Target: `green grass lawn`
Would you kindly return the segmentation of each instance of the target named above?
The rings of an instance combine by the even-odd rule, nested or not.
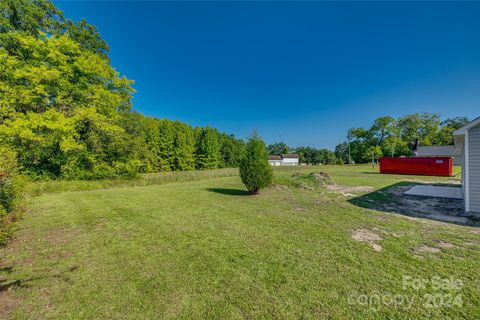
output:
[[[379,189],[406,180],[446,181],[450,178],[380,175],[368,166],[325,166],[321,167],[283,168],[276,171],[276,184],[258,196],[247,196],[235,170],[204,172],[191,177],[167,180],[157,177],[158,183],[89,184],[72,183],[72,192],[59,192],[69,190],[66,183],[29,187],[38,195],[29,201],[27,212],[10,244],[0,250],[0,318],[31,319],[300,319],[476,319],[480,313],[480,229],[370,210],[350,203],[344,195],[317,188],[310,190],[282,184],[296,171],[307,172],[325,170],[342,186],[369,186]],[[403,287],[404,277],[429,280],[433,277],[463,281],[461,288],[434,288],[429,284],[424,288]],[[397,304],[375,300],[365,304],[358,299],[362,295],[369,297],[407,297],[413,302]],[[358,241],[351,238],[358,230],[374,233],[378,238]],[[451,297],[460,297],[448,306]],[[381,246],[381,251],[374,250],[374,245]]]

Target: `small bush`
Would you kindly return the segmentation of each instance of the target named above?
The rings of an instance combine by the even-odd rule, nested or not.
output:
[[[273,178],[273,171],[271,166],[268,162],[268,155],[265,144],[258,135],[254,132],[247,143],[244,156],[240,164],[240,176],[248,191],[252,192],[254,194],[258,193],[260,189],[270,186]]]
[[[16,160],[16,153],[10,149],[5,147],[0,147],[0,152],[1,156],[0,161],[0,205],[7,213],[12,211],[16,202],[17,198],[18,191],[16,184],[16,177],[18,168]]]
[[[128,179],[132,179],[138,177],[138,173],[140,172],[141,166],[142,165],[141,161],[136,160],[132,160],[127,163],[119,162],[115,162],[114,164],[115,176],[117,178]]]
[[[16,159],[16,153],[10,149],[5,147],[0,147],[0,152],[1,156],[0,161],[0,244],[4,244],[11,231],[16,215],[15,210],[21,200],[21,193],[22,179],[17,174],[18,167]]]
[[[11,176],[2,175],[0,178],[0,205],[7,213],[13,211],[17,198],[18,191],[14,182],[14,178]]]

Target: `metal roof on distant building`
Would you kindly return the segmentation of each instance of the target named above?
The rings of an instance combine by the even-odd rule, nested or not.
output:
[[[281,160],[282,158],[281,156],[277,155],[270,155],[269,158],[269,160]]]
[[[284,158],[299,158],[299,155],[297,154],[282,154],[281,157]]]
[[[452,157],[461,155],[459,151],[455,149],[455,145],[449,145],[445,146],[419,146],[416,155],[417,157],[440,156],[450,156]]]

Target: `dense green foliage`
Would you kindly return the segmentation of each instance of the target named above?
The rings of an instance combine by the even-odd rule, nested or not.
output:
[[[397,119],[388,116],[377,118],[369,129],[361,128],[353,128],[348,131],[347,140],[336,146],[335,152],[338,158],[342,159],[344,163],[349,163],[349,152],[351,161],[355,163],[362,163],[367,162],[382,156],[411,156],[411,146],[417,138],[421,146],[453,145],[453,132],[470,121],[464,117],[459,117],[442,121],[440,115],[427,113],[420,113],[403,116]]]
[[[248,191],[254,193],[258,193],[259,190],[271,185],[273,177],[273,172],[272,168],[268,162],[268,155],[265,144],[261,138],[254,132],[246,145],[245,154],[240,163],[240,176]]]
[[[133,82],[122,76],[112,68],[108,56],[108,46],[94,27],[83,20],[76,23],[63,17],[62,13],[48,0],[7,0],[0,3],[0,144],[15,151],[22,171],[35,178],[90,179],[132,177],[138,173],[177,170],[209,169],[223,167],[238,166],[243,149],[243,143],[232,136],[220,133],[212,128],[195,128],[183,123],[144,117],[140,114],[132,111]]]
[[[465,117],[450,118],[442,121],[439,114],[421,113],[404,116],[397,119],[388,116],[377,118],[369,129],[361,128],[351,128],[347,134],[347,140],[337,145],[334,152],[327,149],[319,149],[308,147],[289,148],[284,142],[275,143],[268,146],[269,154],[275,155],[289,152],[299,154],[300,162],[313,165],[320,164],[337,164],[350,163],[349,156],[352,163],[365,163],[371,161],[376,161],[383,156],[412,156],[411,147],[417,138],[421,146],[453,145],[453,132],[470,121]]]
[[[333,151],[326,149],[318,149],[310,147],[300,147],[295,149],[295,153],[299,154],[299,159],[300,163],[304,163],[310,165],[315,165],[324,164],[322,165],[331,164],[340,164],[342,163],[340,159],[338,159]]]
[[[221,162],[223,167],[238,167],[241,159],[244,153],[245,145],[244,141],[236,139],[233,135],[229,135],[222,132],[219,137],[220,145]]]
[[[15,178],[18,168],[16,160],[16,154],[11,150],[4,147],[0,147],[0,155],[1,153],[0,162],[0,212],[8,212],[12,211],[14,207],[17,194],[15,191],[14,176]]]
[[[197,168],[202,169],[212,169],[216,168],[220,166],[221,158],[219,137],[214,128],[206,127],[208,128],[198,128],[195,130],[196,144],[196,164]]]
[[[267,149],[270,155],[276,155],[285,154],[289,153],[289,149],[287,145],[283,142],[278,142],[268,146]]]
[[[17,207],[21,199],[22,189],[21,177],[17,175],[18,167],[15,152],[8,148],[0,146],[0,223],[0,244],[4,243],[10,233],[12,224],[14,222],[17,212],[14,211]]]
[[[311,147],[306,147],[290,148],[283,142],[278,142],[268,146],[267,148],[269,155],[278,155],[290,153],[295,153],[299,155],[299,159],[300,163],[311,165],[328,164],[340,164],[343,162],[337,158],[336,154],[330,150],[326,149],[318,149]]]

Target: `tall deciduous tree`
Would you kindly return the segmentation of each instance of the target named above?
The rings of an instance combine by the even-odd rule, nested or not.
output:
[[[48,0],[5,0],[0,2],[0,147],[10,148],[17,156],[20,167],[31,176],[41,178],[94,179],[108,177],[123,177],[142,172],[194,169],[195,163],[199,168],[207,169],[225,166],[237,166],[243,147],[243,143],[212,128],[198,128],[198,135],[196,140],[191,126],[184,123],[145,117],[141,114],[132,111],[133,82],[120,75],[111,65],[108,55],[109,47],[95,27],[84,20],[77,22],[68,19]]]
[[[298,153],[300,162],[310,165],[327,164],[335,164],[339,162],[339,160],[334,152],[327,149],[318,149],[310,147],[300,147],[295,149],[295,152]]]
[[[62,12],[55,7],[50,0],[2,0],[0,3],[0,12],[2,13],[0,16],[0,32],[4,33],[12,31],[16,31],[35,36],[40,32],[49,33],[57,33],[61,30],[64,20]]]
[[[280,142],[276,143],[269,145],[267,149],[268,149],[269,154],[274,155],[287,154],[289,151],[289,149],[287,145],[283,142]]]
[[[159,127],[158,148],[158,166],[161,171],[168,171],[173,170],[174,166],[174,143],[173,145],[174,137],[174,130],[173,123],[170,121],[165,119],[160,121]]]
[[[357,163],[368,162],[371,158],[369,148],[376,146],[380,147],[383,155],[394,156],[411,156],[411,144],[418,138],[420,145],[426,146],[437,145],[449,145],[453,144],[453,131],[468,123],[468,119],[464,117],[458,117],[441,121],[440,115],[427,113],[418,113],[404,116],[397,119],[388,116],[377,118],[369,129],[361,128],[353,128],[349,130],[351,158]],[[345,147],[342,142],[336,148],[337,156],[341,157],[347,162],[349,157],[345,155]]]
[[[374,166],[383,155],[382,151],[380,146],[372,146],[366,151],[365,158],[371,161],[372,162],[372,166]]]
[[[195,169],[195,141],[193,129],[192,127],[183,123],[179,122],[175,122],[174,125],[175,132],[174,139],[174,170],[191,170]]]

